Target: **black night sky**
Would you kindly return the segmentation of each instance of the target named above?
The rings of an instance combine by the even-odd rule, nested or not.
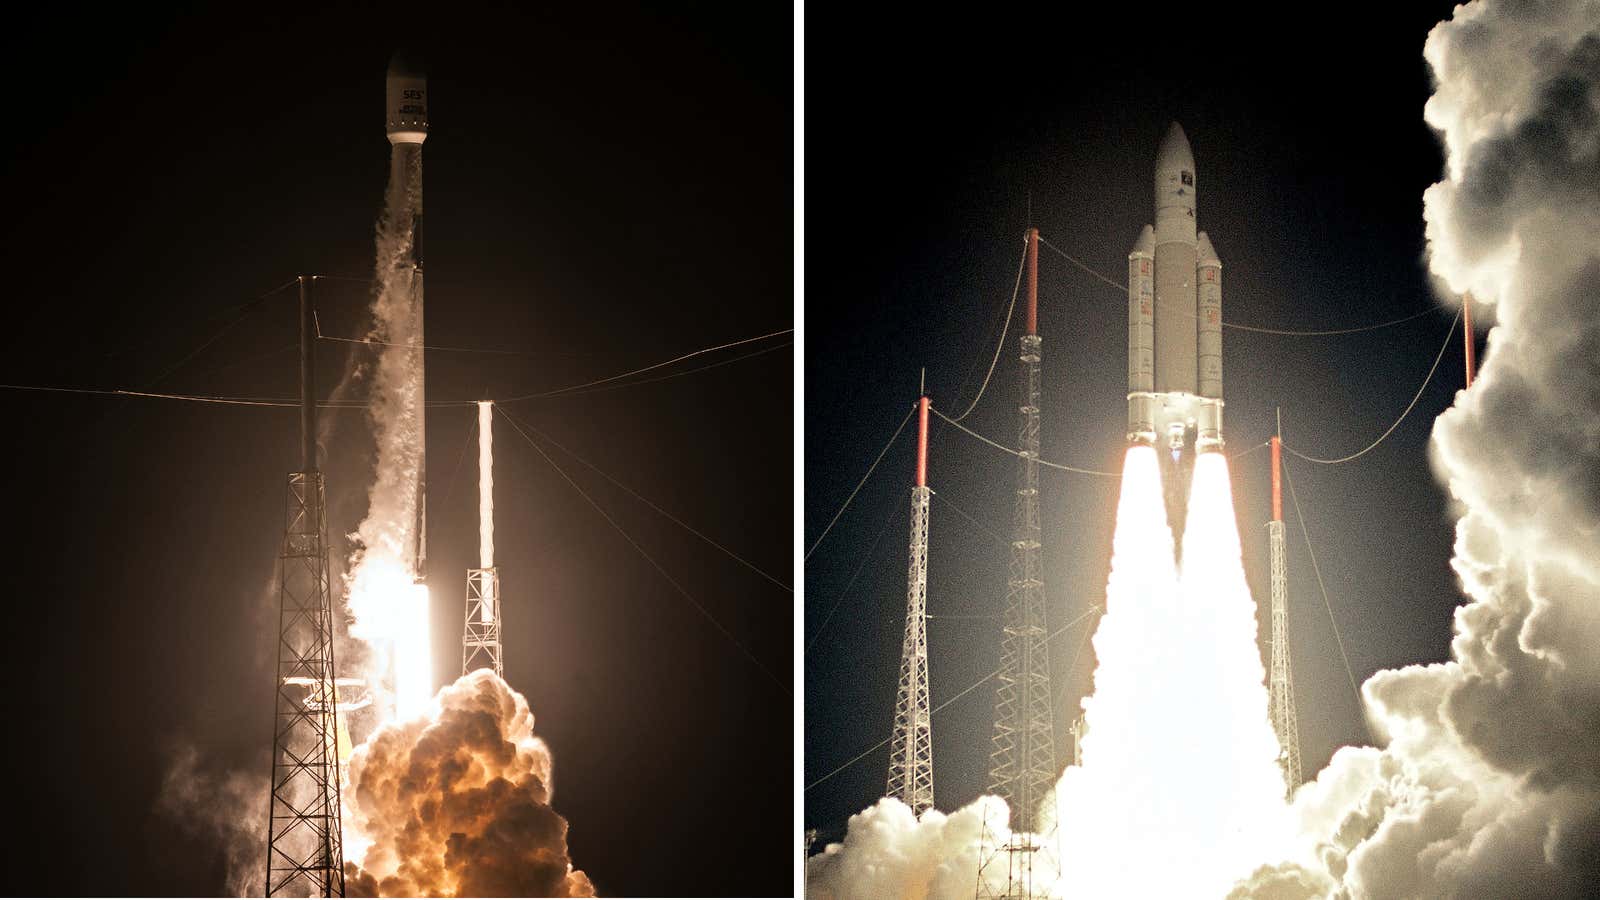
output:
[[[1434,305],[1423,261],[1422,191],[1441,175],[1442,150],[1421,116],[1430,89],[1422,43],[1449,3],[1369,16],[1294,9],[1265,14],[1189,4],[1166,10],[1141,5],[1094,17],[1066,7],[1011,6],[945,19],[908,6],[808,38],[805,548],[813,545],[916,398],[923,365],[934,404],[955,416],[974,399],[992,357],[1029,223],[1054,245],[1119,282],[1138,230],[1153,218],[1152,171],[1158,141],[1172,119],[1185,127],[1196,153],[1199,227],[1208,231],[1224,264],[1224,321],[1280,329],[1334,329],[1387,321]],[[1448,498],[1431,476],[1426,447],[1432,421],[1463,383],[1459,337],[1411,416],[1378,449],[1343,467],[1288,463],[1356,681],[1381,668],[1446,659],[1458,586],[1448,564],[1453,534]],[[805,566],[805,783],[819,780],[890,734],[904,618],[907,523],[915,437],[910,426]],[[1224,329],[1226,432],[1232,451],[1264,442],[1281,405],[1286,443],[1316,457],[1339,457],[1365,447],[1408,405],[1444,341],[1452,313],[1442,310],[1385,330],[1335,337],[1287,337]],[[994,670],[1000,655],[998,615],[1003,607],[1017,461],[935,420],[928,482],[933,489],[928,597],[932,702],[937,707]],[[1045,459],[1105,471],[1119,467],[1126,424],[1126,295],[1040,248]],[[1305,769],[1312,776],[1338,745],[1369,741],[1289,498],[1290,628]],[[1052,629],[1104,601],[1117,482],[1042,469],[1047,597]],[[934,716],[935,795],[939,809],[955,810],[986,787],[995,686],[991,681]],[[848,818],[884,793],[886,746],[804,793],[804,823],[838,841]],[[1263,450],[1234,464],[1234,485],[1248,574],[1266,622],[1269,459]],[[1051,644],[1058,751],[1069,752],[1068,724],[1089,687],[1094,662],[1081,625]],[[965,425],[1016,447],[1017,337],[1015,322],[987,392]]]
[[[429,352],[429,399],[498,397],[557,388],[792,326],[792,23],[787,9],[702,3],[647,10],[626,3],[539,11],[374,5],[291,14],[278,7],[68,9],[11,19],[3,42],[8,103],[3,172],[7,330],[0,382],[24,385],[282,397],[296,392],[294,291],[240,308],[303,271],[354,279],[319,283],[322,328],[327,335],[359,336],[388,161],[380,107],[389,53],[406,43],[427,59],[434,102],[425,159],[428,343],[514,353]],[[268,775],[276,594],[272,583],[288,472],[299,464],[293,410],[6,391],[5,494],[9,503],[7,757],[12,894],[209,895],[225,891],[222,842],[203,815],[188,820],[157,808],[164,774],[191,747],[202,772]],[[497,425],[497,546],[507,608],[507,681],[526,695],[555,758],[555,809],[569,820],[571,856],[605,895],[779,895],[791,886],[792,597],[556,450],[557,462],[776,678],[745,657],[503,422]],[[511,405],[510,412],[788,585],[792,564],[792,350],[783,337],[651,374],[728,364],[644,385]],[[429,412],[430,557],[436,678],[457,673],[466,566],[476,564],[475,460],[461,461],[475,413],[458,407]],[[340,412],[328,454],[331,527],[351,531],[365,506],[360,415]],[[345,363],[350,345],[319,345],[324,393]],[[876,425],[864,409],[853,424],[867,440]]]

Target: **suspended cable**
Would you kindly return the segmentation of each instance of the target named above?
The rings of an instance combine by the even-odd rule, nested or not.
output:
[[[603,384],[651,371],[706,354],[793,333],[791,328],[758,336],[730,342],[690,352],[668,360],[615,375],[548,391],[512,397],[498,402],[507,403],[549,397]]]
[[[723,360],[702,365],[691,369],[639,380],[616,384],[612,384],[580,390],[575,390],[560,394],[559,398],[574,397],[629,388],[673,379],[732,364],[794,346],[789,342],[785,342],[771,347],[764,348]]]
[[[1012,546],[1010,542],[947,499],[941,493],[933,491],[932,496],[955,512],[980,531],[1007,547]]]
[[[851,577],[839,594],[819,625],[804,647],[804,653],[808,653],[827,626],[838,608],[868,563],[873,557],[873,553],[887,531],[890,524],[900,518],[894,513],[904,507],[897,503],[886,518],[876,537],[863,556]]]
[[[264,293],[236,308],[239,313],[231,319],[198,346],[143,386],[148,389],[158,384],[209,347],[234,327],[261,303],[297,283],[299,279],[292,279],[286,283]]]
[[[1025,239],[1023,252],[1021,257],[1012,296],[1007,308],[1004,324],[987,374],[977,394],[964,412],[955,418],[955,422],[966,418],[974,409],[984,393],[991,379],[1004,346],[1010,323],[1014,310],[1026,261],[1027,251]]]
[[[1309,456],[1285,444],[1283,448],[1293,455],[1312,463],[1331,465],[1344,463],[1359,458],[1379,445],[1400,425],[1415,407],[1436,373],[1443,356],[1453,340],[1461,314],[1459,308],[1437,355],[1424,380],[1408,405],[1400,415],[1378,438],[1361,450],[1347,456],[1334,459],[1324,459]]]
[[[675,579],[585,491],[526,433],[514,419],[496,404],[495,410],[501,414],[535,451],[539,453],[613,528],[626,539],[643,558],[725,637],[752,663],[771,679],[779,688],[792,697],[792,691],[752,653]]]
[[[458,480],[467,450],[473,443],[473,437],[477,434],[479,417],[474,416],[468,433],[462,444],[457,461],[448,484],[440,509],[448,508],[449,501],[453,495],[454,488]]]
[[[1039,241],[1075,266],[1092,276],[1120,291],[1126,292],[1127,288],[1126,283],[1120,283],[1106,276],[1057,247],[1041,235]]]
[[[1342,636],[1332,609],[1331,603],[1309,535],[1306,523],[1298,501],[1292,479],[1289,475],[1288,466],[1283,466],[1282,471],[1289,488],[1297,519],[1312,563],[1313,569],[1335,636],[1337,646],[1353,692],[1355,696],[1358,712],[1362,707],[1362,698],[1348,658]]]
[[[1245,325],[1224,320],[1220,323],[1222,327],[1249,332],[1283,336],[1333,336],[1379,330],[1408,322],[1434,312],[1435,308],[1430,306],[1414,313],[1398,318],[1374,324],[1336,329],[1311,330],[1299,329],[1282,329]],[[1125,293],[1127,289],[1126,283],[1116,281],[1091,268],[1063,251],[1041,236],[1040,241],[1069,262],[1101,281]],[[1170,309],[1192,318],[1198,318],[1197,313],[1177,306],[1165,305],[1163,309]]]
[[[942,419],[967,434],[995,448],[1015,456],[1022,457],[1021,451],[1006,447],[974,431],[945,415],[936,407],[929,408]],[[1120,477],[1119,473],[1081,468],[1050,462],[1039,458],[1038,464],[1052,468],[1082,474],[1110,477]]]
[[[803,557],[803,562],[808,561],[812,554],[822,542],[848,507],[862,487],[870,477],[916,411],[916,406],[912,406],[889,440],[884,446],[872,464],[826,527]]]
[[[872,746],[830,772],[805,786],[804,791],[808,791],[835,776],[889,743],[893,739],[892,736]],[[928,715],[935,715],[966,696],[1000,674],[1000,669],[996,669],[979,680],[933,708]],[[1088,610],[1071,621],[1061,626],[1046,637],[1046,643],[1085,619],[1101,608],[1099,604],[1095,604]]]
[[[791,593],[791,587],[748,560],[688,524],[605,472],[550,436],[528,423],[521,424],[589,469],[687,531],[780,588]]]
[[[320,330],[320,324],[318,320],[316,337],[320,340],[344,343],[399,348],[403,349],[474,353],[500,355],[526,355],[532,351],[523,351],[477,348],[423,344],[423,345],[388,342],[375,339],[354,339],[323,334]]]

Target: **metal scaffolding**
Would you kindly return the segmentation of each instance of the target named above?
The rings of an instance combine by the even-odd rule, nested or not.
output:
[[[1281,464],[1281,436],[1275,435],[1271,438],[1273,519],[1268,523],[1271,575],[1270,704],[1271,720],[1280,745],[1280,760],[1288,792],[1292,793],[1302,780],[1297,721],[1287,629],[1287,580],[1284,524],[1282,519],[1280,478]]]
[[[931,724],[926,623],[926,596],[930,491],[926,484],[926,467],[929,399],[924,395],[919,401],[919,434],[916,481],[912,494],[906,617],[887,785],[887,796],[901,800],[919,816],[934,805]]]
[[[1037,229],[1029,229],[1027,254],[1028,290],[1027,331],[1020,340],[1023,402],[1019,405],[1019,474],[996,700],[989,792],[1005,799],[1010,809],[1010,832],[1017,837],[1000,843],[990,822],[985,822],[985,838],[980,848],[978,897],[1022,898],[1048,895],[1051,885],[1035,882],[1035,871],[1054,872],[1058,867],[1050,860],[1039,866],[1038,853],[1053,853],[1055,827],[1051,816],[1050,834],[1036,834],[1039,809],[1057,778],[1042,566],[1038,467],[1040,455],[1041,341],[1037,333]],[[994,866],[1005,865],[1004,891],[998,894],[1001,879]]]
[[[274,742],[270,796],[265,896],[343,896],[345,888],[342,847],[337,708],[338,700],[334,661],[334,625],[329,578],[324,478],[316,464],[311,277],[300,276],[302,413],[302,470],[289,475],[285,534],[280,554],[280,617],[275,688]]]
[[[468,569],[467,582],[467,597],[463,638],[463,658],[462,675],[480,668],[490,668],[499,676],[504,677],[501,643],[501,626],[497,567]]]

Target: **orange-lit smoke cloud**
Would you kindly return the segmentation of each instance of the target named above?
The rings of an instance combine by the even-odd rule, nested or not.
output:
[[[346,844],[349,896],[514,896],[591,897],[595,891],[585,873],[573,869],[566,845],[567,822],[551,808],[551,754],[533,732],[534,718],[525,699],[489,670],[477,670],[441,690],[431,715],[385,725],[352,755],[344,801]]]

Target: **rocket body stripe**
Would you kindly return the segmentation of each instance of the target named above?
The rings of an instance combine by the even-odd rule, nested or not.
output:
[[[919,401],[919,422],[916,469],[916,487],[926,487],[927,452],[929,413],[930,399],[926,396],[922,396]]]

